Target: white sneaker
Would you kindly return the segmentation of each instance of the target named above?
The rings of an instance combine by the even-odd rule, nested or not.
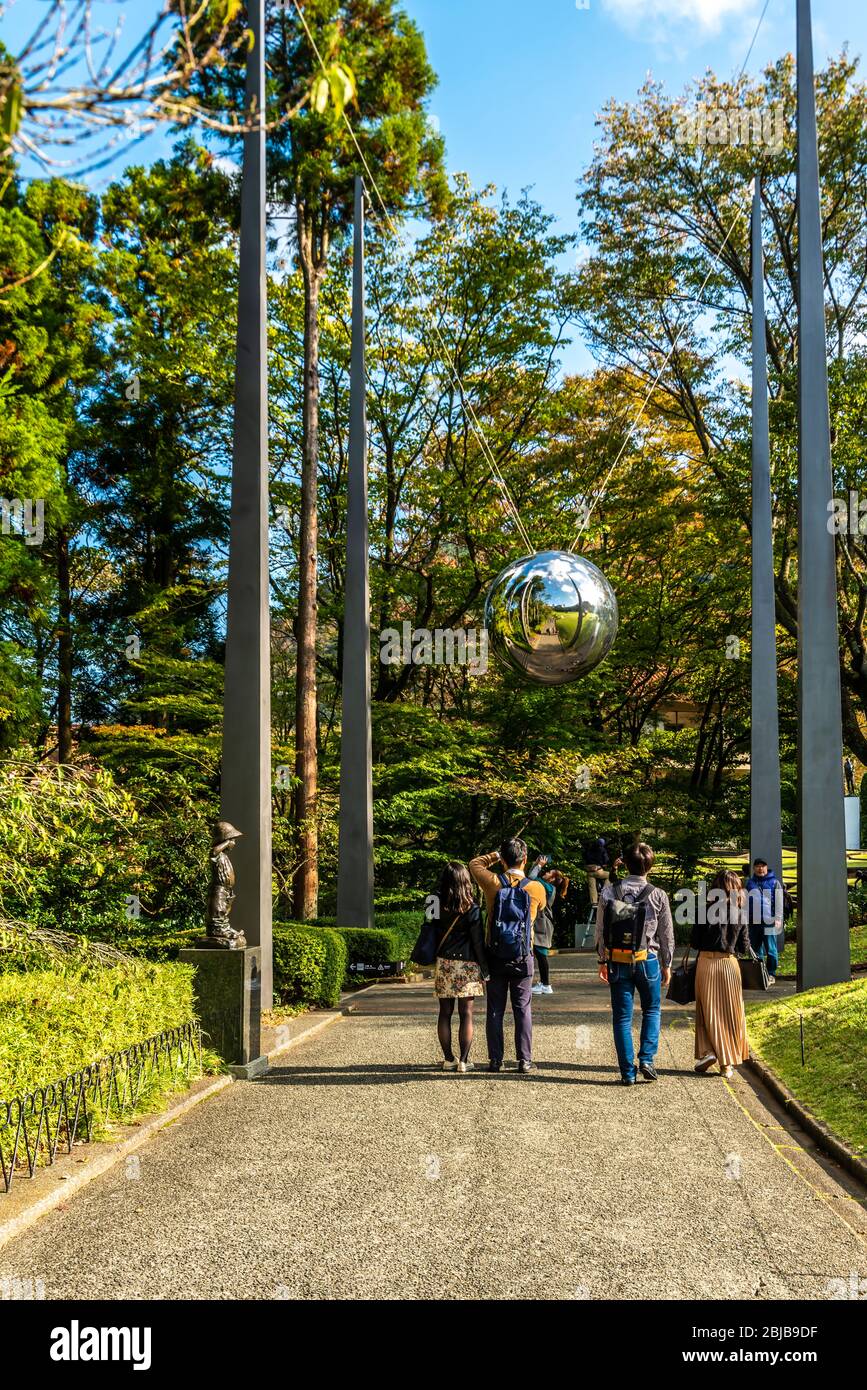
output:
[[[531,993],[534,995],[538,995],[542,994],[546,992],[545,986],[540,983],[532,986]]]
[[[550,984],[542,987],[541,992],[547,995],[553,994],[553,988]]]
[[[729,1079],[733,1078],[734,1074],[734,1070],[733,1066],[729,1065],[722,1068],[722,1074],[725,1079]]]
[[[457,1071],[459,1065],[457,1061],[442,1060],[441,1069],[445,1072],[452,1072]]]
[[[469,1060],[465,1061],[459,1061],[456,1065],[457,1073],[466,1073],[474,1069],[474,1063]]]

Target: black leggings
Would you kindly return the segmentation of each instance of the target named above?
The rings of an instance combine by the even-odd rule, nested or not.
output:
[[[541,952],[538,948],[534,948],[534,954],[538,967],[541,984],[547,986],[549,983],[549,962],[548,955]]]
[[[467,1061],[472,1044],[474,1031],[473,1013],[474,997],[458,998],[459,1016],[459,1044],[461,1061]],[[446,1061],[454,1060],[452,1049],[452,1021],[455,998],[440,998],[439,1003],[439,1015],[437,1027],[438,1039]]]

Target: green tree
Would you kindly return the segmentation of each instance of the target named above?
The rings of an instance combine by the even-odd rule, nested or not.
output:
[[[300,863],[295,885],[295,915],[301,918],[316,916],[318,887],[316,821],[317,773],[317,621],[320,291],[333,244],[351,225],[355,177],[366,171],[341,115],[332,104],[320,112],[314,104],[277,132],[271,143],[270,181],[277,198],[292,208],[297,251],[304,287],[304,386],[299,532],[299,581],[296,629],[297,655],[295,736],[297,785],[295,807]],[[374,170],[380,194],[389,212],[398,215],[415,192],[440,193],[442,143],[428,122],[423,103],[435,84],[420,32],[393,0],[314,0],[303,8],[308,31],[288,13],[276,31],[270,58],[272,81],[281,106],[298,84],[299,73],[315,69],[317,58],[311,50],[311,36],[322,54],[342,63],[354,76],[356,95],[350,114],[368,168]]]
[[[731,514],[749,531],[749,475],[737,446],[748,426],[745,406],[731,380],[731,357],[749,363],[751,290],[749,235],[750,180],[761,173],[765,238],[778,624],[794,643],[797,638],[797,460],[796,456],[797,266],[795,187],[795,69],[790,55],[770,67],[758,81],[745,76],[734,86],[708,73],[676,101],[650,81],[634,103],[610,103],[600,119],[601,139],[579,194],[589,255],[581,274],[582,321],[603,362],[628,368],[634,383],[634,413],[660,372],[654,421],[662,414],[683,424],[692,438],[689,452],[700,459]],[[858,359],[864,324],[867,144],[867,87],[857,79],[857,60],[844,55],[816,74],[829,356],[834,360],[832,414],[836,476],[842,486],[865,487]],[[838,570],[844,599],[841,644],[844,728],[851,748],[867,761],[867,634],[864,623],[862,556],[841,537],[838,541]],[[784,138],[779,144],[731,141],[701,143],[682,118],[701,101],[710,110],[741,114],[781,112]]]
[[[219,720],[222,597],[227,526],[225,505],[229,467],[236,279],[231,185],[209,154],[188,140],[150,169],[132,168],[105,192],[102,209],[102,285],[112,317],[110,336],[112,366],[90,404],[88,445],[79,463],[90,510],[78,553],[79,623],[97,636],[99,648],[82,677],[81,705],[91,719],[117,716],[165,727],[196,727]]]
[[[97,300],[95,238],[97,202],[86,190],[59,180],[34,180],[22,194],[10,170],[0,202],[0,230],[5,252],[4,280],[0,292],[0,492],[43,510],[44,535],[39,537],[0,536],[0,584],[10,603],[3,605],[2,630],[7,652],[28,644],[24,634],[29,630],[30,660],[23,663],[31,708],[42,706],[44,689],[52,685],[55,693],[48,713],[57,720],[60,759],[67,762],[71,753],[71,627],[68,601],[69,541],[76,503],[70,475],[71,461],[80,442],[82,400],[100,365],[99,332],[104,316]],[[40,719],[42,739],[48,732],[48,718]]]

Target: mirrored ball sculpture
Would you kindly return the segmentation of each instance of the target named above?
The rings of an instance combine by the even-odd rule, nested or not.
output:
[[[606,657],[616,638],[619,618],[616,598],[610,583],[597,567],[581,556],[561,551],[545,551],[511,562],[492,582],[485,600],[485,622],[492,647],[500,660],[529,680],[542,685],[556,685],[571,682],[590,672]]]

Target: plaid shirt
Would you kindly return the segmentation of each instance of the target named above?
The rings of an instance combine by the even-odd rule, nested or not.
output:
[[[646,942],[648,950],[658,955],[661,967],[665,969],[671,964],[675,946],[674,929],[669,899],[663,890],[654,886],[645,902],[646,914]],[[606,962],[606,953],[603,940],[604,908],[605,902],[615,898],[612,885],[606,884],[602,889],[597,909],[595,942],[600,962]],[[649,883],[646,877],[629,875],[620,881],[624,899],[632,902]]]

